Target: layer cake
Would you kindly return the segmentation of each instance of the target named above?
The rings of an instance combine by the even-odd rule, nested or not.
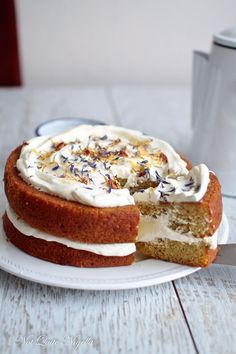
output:
[[[117,266],[131,264],[134,260],[136,247],[145,256],[195,266],[207,266],[213,261],[218,251],[217,238],[217,231],[222,215],[222,201],[220,187],[217,177],[203,164],[192,167],[189,161],[179,155],[168,143],[137,131],[114,126],[95,126],[83,125],[53,136],[36,137],[25,142],[11,153],[6,163],[4,181],[6,194],[9,204],[3,219],[5,232],[10,241],[27,253],[45,260],[61,264],[85,267]]]

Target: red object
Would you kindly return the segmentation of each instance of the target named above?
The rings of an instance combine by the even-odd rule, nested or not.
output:
[[[18,46],[17,37],[16,18],[15,11],[14,0],[0,0],[0,86],[17,86],[21,85],[21,81],[20,68]]]

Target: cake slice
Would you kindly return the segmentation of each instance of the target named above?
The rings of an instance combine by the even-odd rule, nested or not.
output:
[[[222,214],[222,202],[219,182],[214,174],[210,172],[210,179],[207,190],[202,199],[197,202],[173,202],[163,201],[159,203],[154,203],[146,201],[140,201],[140,196],[136,195],[137,205],[141,212],[138,237],[137,248],[140,252],[148,256],[155,258],[187,265],[204,267],[210,264],[216,256],[218,251],[217,238],[217,232]]]

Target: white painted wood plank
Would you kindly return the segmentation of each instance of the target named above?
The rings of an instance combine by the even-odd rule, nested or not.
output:
[[[223,353],[236,354],[236,348],[235,332],[236,324],[236,269],[233,267],[214,265],[195,274],[179,280],[175,281],[175,285],[177,289],[183,308],[189,323],[190,328],[195,340],[198,349],[200,353],[208,354],[217,353]]]
[[[73,347],[66,337],[85,339],[94,338],[96,343],[81,345],[79,349],[80,353],[162,353],[196,353],[182,314],[179,303],[171,283],[149,288],[118,292],[93,292],[68,290],[45,286],[22,280],[0,271],[3,280],[0,284],[0,325],[2,334],[0,352],[9,353],[67,353],[72,353]],[[55,89],[41,90],[27,90],[4,90],[0,91],[1,140],[1,164],[2,168],[8,152],[25,138],[31,137],[35,126],[43,120],[65,115],[95,117],[113,124],[114,108],[109,93],[100,89],[62,90]],[[29,341],[34,341],[41,335],[45,335],[50,342],[55,338],[57,342],[46,347],[33,344],[23,344],[21,335]]]
[[[75,291],[46,286],[22,280],[11,276],[6,287],[3,308],[2,306],[0,321],[3,327],[2,345],[1,352],[7,353],[41,353],[42,349],[34,343],[25,343],[22,336],[35,341],[40,335],[44,335],[50,341],[55,338],[56,343],[46,345],[47,353],[71,353],[73,348],[72,340],[86,340],[91,343],[81,343],[78,352],[85,354],[99,353],[103,354],[118,353],[174,353],[195,353],[192,343],[186,333],[186,327],[183,317],[179,315],[180,311],[179,304],[172,287],[171,283],[151,287],[144,289],[121,291]],[[8,341],[9,351],[7,348]]]

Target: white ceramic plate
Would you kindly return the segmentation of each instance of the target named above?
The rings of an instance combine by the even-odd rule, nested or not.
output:
[[[98,290],[105,290],[126,289],[142,287],[163,283],[186,276],[197,271],[202,268],[196,268],[155,260],[147,259],[141,260],[129,266],[106,268],[81,268],[57,265],[52,263],[35,258],[23,252],[6,240],[4,232],[1,224],[0,245],[0,268],[10,273],[22,278],[44,284],[67,288],[77,289]],[[228,238],[228,221],[224,214],[219,230],[219,243],[226,243]]]

